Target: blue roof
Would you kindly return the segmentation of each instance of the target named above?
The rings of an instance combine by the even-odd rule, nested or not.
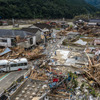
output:
[[[11,49],[7,48],[3,51],[5,52],[0,53],[0,57],[1,56],[9,52],[11,52]]]

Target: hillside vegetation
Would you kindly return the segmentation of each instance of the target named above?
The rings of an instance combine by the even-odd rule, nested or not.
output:
[[[94,7],[88,4],[83,0],[0,0],[0,14],[1,18],[64,18],[62,17],[68,18],[72,18],[77,15],[83,14],[87,14],[88,12],[91,13],[95,12],[97,9]]]
[[[100,9],[100,0],[85,0],[85,1],[94,6]]]

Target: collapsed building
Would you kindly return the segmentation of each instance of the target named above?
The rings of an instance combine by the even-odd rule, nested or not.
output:
[[[41,37],[41,33],[42,33],[40,29],[38,28],[24,28],[20,29],[23,31],[29,32],[36,36],[36,43],[42,42],[43,40]]]
[[[0,29],[0,46],[7,47],[12,47],[17,46],[17,45],[25,48],[29,48],[35,45],[36,45],[36,34],[34,34],[31,32],[24,31],[20,30],[8,30]]]

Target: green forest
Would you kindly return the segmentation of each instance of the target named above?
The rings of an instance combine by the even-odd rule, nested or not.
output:
[[[92,13],[98,11],[96,10],[99,10],[94,7],[88,4],[83,0],[0,0],[0,17],[4,19],[17,18],[19,19],[24,18],[26,19],[31,18],[47,18],[49,19],[54,18],[52,19],[59,18],[69,18],[69,19],[73,18],[73,17],[78,15]]]
[[[85,0],[86,2],[100,9],[100,0]]]

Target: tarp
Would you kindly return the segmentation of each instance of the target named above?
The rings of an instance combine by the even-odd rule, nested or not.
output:
[[[0,57],[1,56],[9,52],[11,52],[11,49],[7,48],[3,51],[5,52],[0,53]]]
[[[75,44],[85,45],[88,43],[80,39],[74,43],[77,43]]]

